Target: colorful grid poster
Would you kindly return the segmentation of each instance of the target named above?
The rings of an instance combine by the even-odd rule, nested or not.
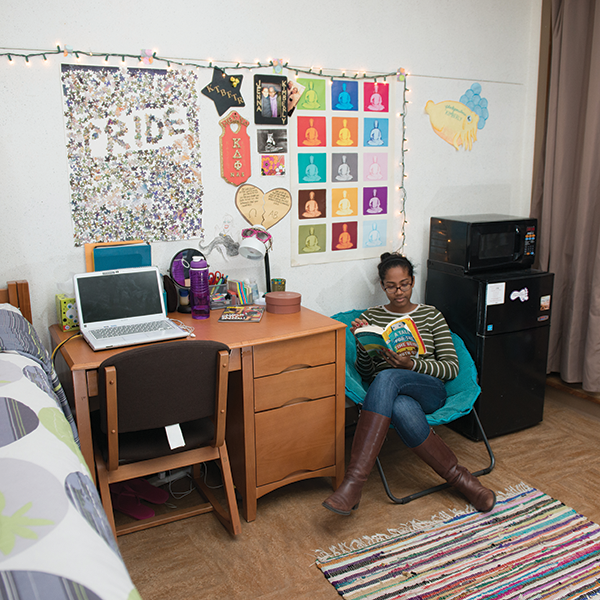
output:
[[[394,127],[393,113],[394,109],[393,86],[384,82],[325,79],[312,77],[299,77],[298,81],[305,89],[296,107],[297,118],[291,120],[290,145],[290,172],[293,203],[292,214],[292,265],[298,265],[376,257],[393,247]]]
[[[198,113],[197,76],[193,71],[62,65],[62,83],[71,193],[71,209],[76,247],[85,243],[138,239],[149,241],[169,241],[199,237],[202,233],[202,188]]]

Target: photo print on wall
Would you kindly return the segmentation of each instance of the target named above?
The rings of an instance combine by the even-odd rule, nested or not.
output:
[[[282,76],[273,76],[258,74],[254,76],[254,107],[255,123],[261,125],[287,125],[288,119],[287,104],[287,78]]]
[[[300,82],[305,89],[296,105],[297,118],[290,121],[290,159],[289,163],[292,197],[298,208],[292,212],[292,265],[299,265],[377,257],[385,250],[393,250],[394,146],[394,127],[403,127],[403,115],[396,121],[391,119],[394,103],[394,84],[381,81],[328,80],[320,77],[305,77],[294,79],[290,77],[288,83]]]
[[[288,150],[287,129],[281,128],[277,128],[273,129],[257,129],[257,149],[260,154],[285,154]]]

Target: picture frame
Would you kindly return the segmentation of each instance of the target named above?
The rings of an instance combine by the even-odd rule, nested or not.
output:
[[[254,76],[254,107],[255,123],[261,125],[279,125],[283,126],[287,125],[288,119],[288,109],[287,96],[288,92],[287,81],[287,77],[258,74]]]

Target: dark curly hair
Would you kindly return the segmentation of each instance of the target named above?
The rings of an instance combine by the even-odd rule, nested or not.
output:
[[[380,262],[378,266],[378,270],[380,281],[383,283],[388,270],[393,267],[401,267],[407,270],[408,274],[411,278],[414,276],[414,266],[403,254],[386,252],[380,256]]]

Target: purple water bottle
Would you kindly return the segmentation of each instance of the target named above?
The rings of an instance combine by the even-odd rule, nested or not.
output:
[[[200,256],[194,256],[189,270],[191,287],[190,292],[191,296],[190,300],[192,317],[195,319],[205,319],[209,317],[210,313],[210,300],[208,279],[209,275],[208,266],[206,260]]]

